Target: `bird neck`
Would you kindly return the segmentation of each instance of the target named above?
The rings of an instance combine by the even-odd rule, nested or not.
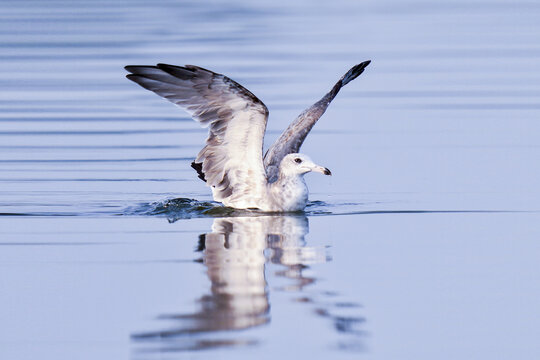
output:
[[[289,184],[293,185],[296,184],[304,184],[305,186],[304,174],[286,174],[281,171],[280,172],[278,178],[276,182],[277,183],[282,185]]]

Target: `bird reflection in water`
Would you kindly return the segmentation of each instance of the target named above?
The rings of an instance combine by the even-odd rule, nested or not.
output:
[[[330,315],[327,304],[318,304],[311,296],[302,293],[303,288],[314,283],[317,279],[303,275],[310,264],[323,263],[330,260],[325,247],[307,247],[304,238],[309,229],[307,216],[302,215],[287,216],[262,216],[215,218],[212,228],[212,232],[200,235],[197,250],[202,253],[201,262],[207,267],[207,275],[211,283],[210,293],[198,298],[199,308],[196,312],[185,314],[162,315],[160,318],[174,321],[174,325],[166,330],[136,334],[132,336],[133,340],[148,345],[153,344],[159,347],[139,349],[144,352],[190,351],[226,347],[256,345],[258,341],[250,337],[249,332],[230,332],[257,327],[270,322],[269,292],[265,269],[267,262],[283,265],[275,274],[294,282],[276,290],[298,293],[297,301],[312,304],[315,315],[331,318],[337,331],[357,335],[362,335],[351,325],[363,321],[362,318]],[[326,296],[332,296],[330,292],[323,292]],[[348,308],[357,304],[348,303]],[[339,307],[337,303],[332,305]]]

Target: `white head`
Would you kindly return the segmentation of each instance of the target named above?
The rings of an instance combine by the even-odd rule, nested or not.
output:
[[[332,175],[329,169],[322,166],[316,164],[307,156],[303,154],[296,153],[292,153],[285,156],[282,160],[280,166],[280,172],[284,175],[303,175],[307,173],[312,171],[321,173],[325,175]]]

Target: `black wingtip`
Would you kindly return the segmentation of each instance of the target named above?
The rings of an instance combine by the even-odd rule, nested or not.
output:
[[[138,69],[147,68],[155,68],[155,66],[147,65],[127,65],[123,67],[125,70],[131,73],[136,73]]]
[[[137,68],[146,67],[148,66],[146,65],[128,65],[124,66],[124,68],[125,70],[132,73],[136,71]]]
[[[130,73],[125,76],[127,79],[145,88],[146,88],[141,80],[142,79],[145,77],[139,75]]]
[[[185,70],[185,67],[163,63],[159,63],[155,66],[158,68],[163,70],[173,68],[180,68]]]
[[[198,177],[202,180],[206,182],[205,176],[202,170],[202,163],[197,163],[194,161],[191,163],[191,167],[197,171],[198,175]]]
[[[345,85],[359,76],[371,62],[371,60],[368,60],[356,65],[349,70],[343,77],[341,80],[341,86]]]

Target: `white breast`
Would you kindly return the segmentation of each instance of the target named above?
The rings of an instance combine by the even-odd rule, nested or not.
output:
[[[270,202],[273,208],[271,211],[297,211],[305,209],[308,199],[308,188],[302,176],[295,176],[283,180],[279,180],[269,185],[269,190]]]

